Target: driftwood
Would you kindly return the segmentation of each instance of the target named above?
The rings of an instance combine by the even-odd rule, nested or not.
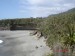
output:
[[[36,35],[38,39],[42,37],[43,36],[42,32],[36,30],[32,32],[31,31],[30,35]],[[46,37],[45,38],[46,40]]]
[[[40,38],[43,36],[42,32],[37,32],[37,37]]]
[[[37,31],[34,31],[29,34],[31,35],[36,35],[37,33]]]

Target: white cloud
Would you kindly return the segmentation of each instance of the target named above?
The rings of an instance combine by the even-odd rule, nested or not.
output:
[[[63,6],[70,7],[74,7],[75,5],[75,4],[69,3],[65,3],[67,4],[63,4]]]
[[[48,16],[48,15],[62,12],[74,7],[75,5],[72,1],[70,4],[69,0],[67,0],[67,2],[64,0],[20,0],[21,4],[24,4],[20,6],[22,7],[20,8],[24,9],[20,11],[23,13],[27,11],[26,9],[28,9],[28,11],[32,14],[30,15],[34,17],[43,16]]]
[[[45,0],[28,0],[29,3],[35,5],[41,4],[45,2]]]

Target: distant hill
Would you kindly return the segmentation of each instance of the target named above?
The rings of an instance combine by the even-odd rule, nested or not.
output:
[[[75,8],[71,8],[73,9],[69,9],[68,11],[61,13],[63,14],[74,13],[75,13]]]
[[[73,9],[70,9],[67,11],[61,13],[49,15],[48,17],[52,17],[60,15],[71,14],[75,14],[75,8],[71,8]]]
[[[75,8],[73,8],[67,11],[68,12],[75,12]]]

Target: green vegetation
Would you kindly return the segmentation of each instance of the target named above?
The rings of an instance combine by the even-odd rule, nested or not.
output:
[[[75,47],[75,9],[72,9],[66,12],[54,15],[47,17],[47,18],[45,21],[44,20],[40,26],[40,30],[43,34],[44,35],[46,36],[47,40],[47,45],[52,48],[53,51],[54,49],[54,47],[57,46],[56,48],[56,50],[58,46],[59,47],[62,49],[67,48],[65,49],[69,50],[67,53],[66,51],[67,55],[66,54],[62,52],[60,53],[63,53],[64,56],[68,56],[68,53],[69,52],[70,52],[70,56],[72,56],[72,54],[73,54],[75,50],[74,51]],[[55,50],[54,53],[56,53]],[[74,11],[71,11],[72,10]],[[69,11],[70,11],[70,12],[69,13]],[[56,56],[57,56],[57,55],[56,54]],[[61,55],[61,56],[62,56],[63,55]]]
[[[15,19],[8,19],[0,20],[0,26],[3,27],[12,27],[10,26],[15,24],[19,25],[23,25],[28,26],[32,26],[36,28],[39,23],[44,19],[42,18],[36,18],[38,19],[34,18],[23,18],[17,19],[19,18]]]
[[[49,56],[53,56],[53,54],[48,54],[50,55],[46,55]]]

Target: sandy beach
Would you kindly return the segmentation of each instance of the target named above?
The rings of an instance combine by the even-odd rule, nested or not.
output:
[[[33,32],[31,31],[0,31],[0,40],[4,41],[1,43],[0,44],[0,56],[44,56],[50,52],[50,48],[47,46],[46,45],[46,44],[44,40],[45,40],[44,37],[41,37],[39,40],[36,35],[32,36],[30,36],[30,32]]]

